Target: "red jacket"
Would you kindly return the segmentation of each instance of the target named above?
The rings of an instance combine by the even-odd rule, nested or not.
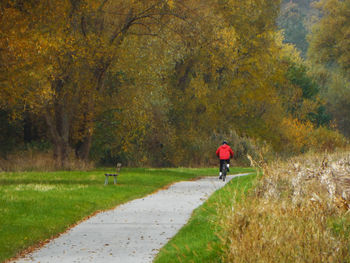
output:
[[[219,158],[221,160],[227,160],[233,157],[234,153],[230,147],[229,145],[225,144],[222,145],[217,149],[216,154]]]

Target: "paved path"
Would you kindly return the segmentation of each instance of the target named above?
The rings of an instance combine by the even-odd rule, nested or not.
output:
[[[213,192],[222,187],[225,183],[215,177],[207,177],[199,180],[179,182],[174,184],[167,189],[159,191],[143,198],[131,201],[112,210],[100,213],[83,222],[49,243],[40,249],[28,255],[24,258],[13,261],[18,262],[62,263],[83,262],[105,263],[109,262],[134,263],[152,262],[161,247],[167,243],[189,219],[193,210],[203,203]],[[228,176],[226,182],[230,181],[234,176]],[[246,174],[235,175],[241,176]]]

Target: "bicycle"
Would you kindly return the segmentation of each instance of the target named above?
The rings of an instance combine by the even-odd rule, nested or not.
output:
[[[228,169],[227,165],[227,161],[223,161],[222,166],[222,179],[225,183],[227,173],[227,169]]]

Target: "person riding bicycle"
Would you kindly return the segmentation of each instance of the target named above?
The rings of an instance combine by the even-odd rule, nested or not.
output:
[[[224,140],[221,146],[217,149],[216,154],[219,157],[220,161],[220,168],[219,179],[222,179],[222,167],[224,163],[225,161],[227,165],[227,171],[229,171],[229,168],[230,158],[233,158],[234,154],[233,150],[231,148],[228,144],[227,141]]]

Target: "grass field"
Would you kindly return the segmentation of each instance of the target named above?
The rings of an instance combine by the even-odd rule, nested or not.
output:
[[[133,169],[122,169],[117,185],[113,185],[111,177],[109,186],[104,186],[104,172],[113,172],[113,169],[103,169],[87,172],[78,171],[42,172],[0,173],[0,263],[24,250],[57,235],[81,220],[97,211],[109,209],[133,199],[141,197],[151,193],[158,189],[176,181],[189,180],[200,176],[217,174],[217,169],[213,168],[207,169],[189,169],[185,168],[171,169],[146,169],[137,168]]]
[[[236,199],[240,195],[232,196],[232,195],[237,189],[239,194],[250,188],[255,177],[256,177],[255,173],[247,176],[235,178],[226,186],[222,189],[216,192],[200,207],[195,210],[190,220],[167,245],[162,248],[154,263],[177,262],[221,262],[220,254],[222,249],[220,246],[221,242],[217,234],[219,231],[217,222],[219,222],[218,213],[218,207],[227,208],[232,204],[232,199]]]

